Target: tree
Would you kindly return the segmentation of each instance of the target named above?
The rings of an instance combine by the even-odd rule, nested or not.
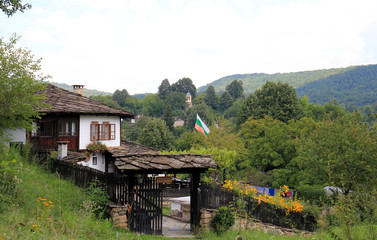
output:
[[[185,94],[189,91],[192,96],[192,98],[193,100],[196,96],[197,91],[195,86],[190,78],[182,78],[175,83],[171,85],[171,92],[181,92]]]
[[[211,85],[207,88],[206,92],[206,96],[205,94],[204,100],[206,104],[207,105],[211,107],[213,108],[211,109],[217,110],[218,106],[218,102],[215,90],[213,86]]]
[[[278,83],[267,81],[265,85],[263,85],[261,89],[256,90],[255,93],[250,95],[244,102],[239,113],[237,122],[239,126],[244,122],[252,115],[255,119],[263,119],[266,114],[276,119],[287,123],[290,119],[299,119],[302,115],[302,109],[298,98],[297,98],[295,89],[286,83],[276,82]]]
[[[101,102],[109,106],[116,108],[120,108],[119,104],[116,101],[112,100],[110,95],[105,96],[101,95],[96,95],[98,96],[91,96],[90,98]]]
[[[231,95],[234,101],[238,99],[238,98],[242,98],[244,95],[243,82],[240,80],[234,80],[228,85],[227,85],[225,90]]]
[[[174,120],[172,114],[172,109],[169,104],[168,106],[167,104],[166,110],[165,108],[165,112],[163,116],[163,120],[165,121],[166,125],[170,131],[173,131],[174,129]]]
[[[285,184],[291,186],[296,186],[299,170],[295,161],[293,160],[297,157],[296,144],[296,139],[299,137],[309,133],[315,129],[317,125],[312,119],[307,118],[303,118],[297,121],[295,120],[291,120],[287,123],[274,119],[270,116],[266,116],[262,119],[257,119],[249,118],[242,126],[239,132],[244,141],[245,147],[247,151],[239,165],[239,169],[244,169],[248,172],[255,172],[254,169],[267,173],[272,176],[271,181],[273,187],[279,187]]]
[[[346,196],[351,191],[356,192],[360,189],[371,188],[377,186],[377,170],[375,166],[377,165],[377,134],[376,129],[370,129],[369,126],[361,121],[360,116],[354,115],[350,116],[348,115],[332,120],[329,118],[321,122],[319,127],[313,131],[306,137],[301,139],[298,143],[298,154],[297,163],[302,169],[301,181],[309,184],[326,186],[329,185],[341,188]]]
[[[163,100],[169,95],[170,91],[170,84],[168,80],[169,79],[164,79],[161,84],[158,88],[158,96]]]
[[[224,112],[230,108],[233,104],[233,100],[232,96],[227,92],[229,91],[224,91],[220,97],[220,104],[219,108],[221,112]]]
[[[187,111],[186,118],[187,116],[187,120],[185,125],[187,129],[192,130],[190,129],[194,129],[195,121],[196,123],[196,117],[198,113],[200,117],[208,127],[209,126],[212,124],[212,108],[203,103],[202,104],[196,105],[195,105]]]
[[[25,10],[30,9],[31,9],[32,6],[29,4],[21,4],[22,0],[0,0],[0,9],[9,17],[16,13],[18,11],[24,12]]]
[[[40,73],[41,67],[40,68],[41,59],[35,60],[33,54],[28,50],[20,48],[16,48],[15,45],[20,38],[15,35],[10,38],[9,43],[5,43],[1,37],[0,42],[0,137],[4,128],[9,128],[13,129],[18,128],[23,128],[29,131],[32,130],[32,122],[36,119],[40,118],[40,114],[35,110],[41,107],[46,107],[43,102],[45,98],[43,91],[45,87],[45,83],[43,81],[50,77]]]
[[[165,105],[170,105],[173,111],[178,110],[184,111],[186,104],[185,94],[181,92],[172,92],[168,94],[164,101]]]
[[[139,138],[139,142],[144,145],[156,148],[160,150],[170,150],[172,146],[173,141],[173,137],[171,132],[168,129],[165,123],[162,119],[154,119],[149,122],[148,122],[146,126],[141,133],[141,135]]]
[[[160,98],[153,94],[149,94],[151,95],[147,95],[144,99],[141,100],[142,104],[142,113],[148,116],[155,117],[159,117],[161,116],[163,112],[163,108],[164,104],[162,100]]]
[[[128,91],[125,89],[124,89],[121,91],[117,89],[113,94],[112,96],[112,100],[117,102],[121,107],[124,107],[125,103],[125,101],[129,96]]]
[[[123,109],[129,112],[131,112],[135,114],[141,114],[142,106],[142,104],[139,98],[137,97],[130,97],[130,96],[126,98]]]

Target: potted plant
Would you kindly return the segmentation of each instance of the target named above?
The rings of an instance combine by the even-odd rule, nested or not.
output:
[[[107,147],[106,146],[104,143],[100,142],[91,142],[93,143],[88,144],[86,148],[88,152],[99,153],[101,153],[105,151]]]

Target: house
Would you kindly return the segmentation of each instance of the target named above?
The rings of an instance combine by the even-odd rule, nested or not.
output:
[[[134,114],[126,112],[120,109],[114,108],[92,99],[82,96],[83,90],[83,85],[74,85],[75,92],[71,92],[48,83],[45,90],[46,98],[45,102],[52,107],[41,108],[38,111],[43,114],[41,119],[34,122],[34,129],[28,138],[35,148],[46,150],[58,150],[58,142],[66,142],[68,150],[76,151],[85,150],[87,145],[94,141],[100,141],[104,143],[108,146],[120,146],[121,140],[121,118],[134,118]]]
[[[42,114],[42,118],[33,122],[34,129],[30,134],[21,129],[7,131],[13,136],[13,142],[15,141],[24,143],[28,140],[37,150],[49,150],[51,151],[58,150],[61,158],[67,154],[67,151],[85,151],[88,144],[99,141],[110,147],[117,147],[121,146],[121,121],[125,118],[133,118],[134,114],[115,108],[111,107],[100,102],[83,96],[83,85],[73,85],[74,92],[71,92],[48,83],[44,91],[46,95],[45,103],[51,106],[37,109]],[[103,153],[91,153],[89,157],[90,167],[103,171],[105,170],[105,161]]]

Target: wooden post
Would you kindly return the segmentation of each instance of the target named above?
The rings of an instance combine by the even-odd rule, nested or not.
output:
[[[198,227],[200,226],[200,212],[201,204],[200,204],[198,192],[200,179],[200,171],[196,171],[191,174],[192,176],[190,194],[190,206],[191,214],[190,212],[191,221],[190,219],[191,227],[195,226]]]

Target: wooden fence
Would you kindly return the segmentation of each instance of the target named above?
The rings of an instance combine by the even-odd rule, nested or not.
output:
[[[91,182],[97,179],[104,184],[109,195],[111,201],[118,205],[125,205],[128,200],[128,178],[125,176],[117,176],[104,173],[95,169],[54,159],[50,159],[48,168],[53,172],[55,172],[65,179],[71,180],[75,185],[80,186],[85,188],[89,186]]]
[[[279,226],[289,228],[294,228],[302,230],[313,231],[317,228],[317,224],[316,217],[310,212],[290,212],[288,215],[285,210],[279,208],[267,203],[263,202],[258,203],[258,201],[249,197],[244,197],[245,203],[244,208],[240,210],[246,211],[248,215],[261,221],[264,223],[268,223]],[[202,184],[201,189],[201,193],[200,195],[202,208],[216,209],[222,206],[227,206],[234,205],[239,198],[239,194],[232,190],[225,189],[218,185],[212,185]]]

